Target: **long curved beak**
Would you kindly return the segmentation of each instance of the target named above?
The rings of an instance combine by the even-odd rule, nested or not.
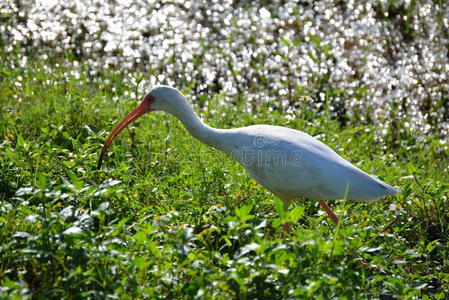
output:
[[[150,100],[149,102],[146,98],[136,107],[123,119],[119,123],[112,131],[109,135],[105,142],[100,155],[97,166],[98,170],[101,169],[103,159],[106,154],[109,147],[122,130],[132,123],[141,116],[151,111],[150,104]]]

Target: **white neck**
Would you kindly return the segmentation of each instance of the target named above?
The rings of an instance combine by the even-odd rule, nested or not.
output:
[[[175,106],[170,107],[170,109],[166,109],[164,110],[175,116],[182,122],[184,126],[191,134],[194,137],[200,141],[208,145],[226,152],[225,148],[228,148],[224,144],[224,130],[211,127],[206,124],[200,119],[191,106],[184,97],[177,99]]]

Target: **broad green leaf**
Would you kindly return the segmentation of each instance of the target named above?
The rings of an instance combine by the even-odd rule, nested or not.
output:
[[[275,208],[277,212],[281,218],[284,218],[286,214],[286,212],[284,208],[284,204],[282,200],[278,198],[275,198],[274,202]]]
[[[134,259],[134,265],[135,265],[141,270],[146,268],[149,264],[144,258],[140,256],[136,256]]]
[[[138,244],[142,244],[143,242],[147,240],[147,236],[146,235],[143,231],[140,231],[135,234],[134,233],[134,238],[137,242]]]
[[[296,206],[289,212],[290,220],[290,221],[295,222],[301,218],[304,214],[305,208],[302,206]]]
[[[155,257],[159,257],[161,256],[161,252],[158,248],[156,244],[154,242],[148,241],[148,245],[153,255],[157,256]]]
[[[70,180],[70,183],[78,190],[82,189],[84,186],[84,182],[78,179],[78,178],[75,174],[75,173],[70,170],[67,170],[66,172]]]

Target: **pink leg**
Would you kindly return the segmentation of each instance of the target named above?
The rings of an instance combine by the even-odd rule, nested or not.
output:
[[[291,226],[290,222],[286,222],[285,224],[284,222],[283,228],[281,234],[282,239],[286,233],[291,233]],[[284,206],[284,210],[287,212],[291,201],[289,200],[282,199],[283,201]]]
[[[318,201],[321,206],[332,219],[336,224],[338,224],[339,220],[338,216],[335,214],[327,204],[326,202],[322,200],[318,200]]]
[[[289,222],[285,222],[287,223],[284,223],[283,228],[281,232],[281,238],[284,238],[286,233],[291,233],[291,226]]]

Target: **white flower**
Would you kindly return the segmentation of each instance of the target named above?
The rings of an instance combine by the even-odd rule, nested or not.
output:
[[[389,209],[395,212],[396,215],[400,215],[406,213],[402,206],[399,204],[395,204],[393,203],[389,205]]]

